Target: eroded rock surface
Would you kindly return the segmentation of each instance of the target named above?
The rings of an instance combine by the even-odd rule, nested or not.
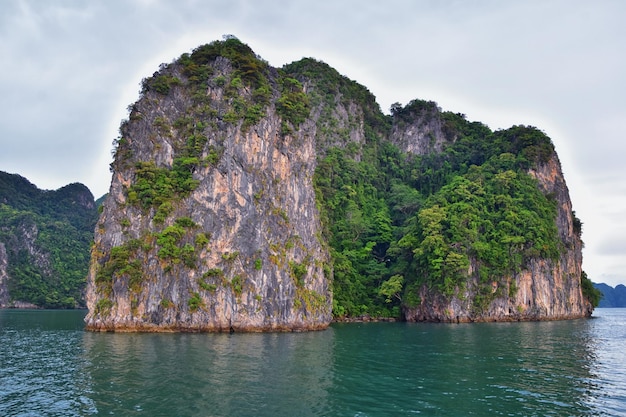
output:
[[[97,228],[87,296],[90,312],[86,319],[88,329],[127,331],[250,331],[323,329],[331,321],[331,302],[328,250],[321,238],[321,228],[312,181],[316,158],[313,123],[290,124],[277,114],[276,102],[281,96],[277,72],[267,67],[262,82],[241,80],[241,71],[235,71],[230,60],[215,56],[210,62],[211,74],[202,85],[197,85],[180,62],[165,69],[155,79],[175,80],[166,93],[152,85],[133,107],[129,121],[123,126],[114,164],[111,188]],[[255,124],[248,125],[238,106],[255,112]],[[253,94],[265,95],[257,101]]]

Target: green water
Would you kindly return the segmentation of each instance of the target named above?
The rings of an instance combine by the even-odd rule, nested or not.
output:
[[[591,320],[532,323],[446,324],[365,323],[359,324],[335,324],[323,332],[270,334],[102,334],[82,331],[82,311],[0,311],[0,416],[85,416],[89,415],[144,416],[392,416],[415,415],[438,416],[607,416],[626,415],[626,354],[626,309],[599,309]]]

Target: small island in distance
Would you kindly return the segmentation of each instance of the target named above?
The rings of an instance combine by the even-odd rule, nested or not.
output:
[[[622,284],[619,284],[613,288],[607,284],[603,283],[594,283],[594,287],[602,293],[602,297],[599,302],[598,307],[603,308],[626,308],[626,286]]]

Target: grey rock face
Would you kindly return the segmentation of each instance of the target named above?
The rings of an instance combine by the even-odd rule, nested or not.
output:
[[[321,228],[312,181],[315,164],[314,124],[306,123],[285,133],[284,120],[277,114],[275,102],[280,95],[276,73],[268,71],[269,101],[255,123],[249,124],[235,116],[238,106],[252,106],[254,102],[250,86],[240,86],[229,60],[219,57],[212,63],[212,74],[204,86],[195,89],[195,99],[190,94],[190,80],[176,63],[161,73],[178,80],[167,94],[148,90],[134,106],[128,122],[124,125],[113,168],[113,178],[96,233],[87,291],[87,302],[90,312],[86,318],[87,328],[95,330],[140,331],[248,331],[323,329],[330,323],[332,300],[329,284],[328,250],[321,240]],[[142,168],[151,176],[143,185],[163,188],[165,192],[155,191],[148,203],[151,191],[141,190]],[[190,187],[169,186],[188,169]],[[237,95],[229,95],[228,87],[238,88]],[[189,164],[182,170],[175,167],[182,162]]]

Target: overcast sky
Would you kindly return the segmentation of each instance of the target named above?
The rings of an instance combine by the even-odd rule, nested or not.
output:
[[[584,256],[583,268],[594,282],[626,283],[626,141],[623,134],[626,109],[626,1],[526,0],[457,0],[301,0],[295,1],[193,0],[1,0],[0,9],[0,170],[22,175],[42,189],[56,189],[73,181],[86,184],[97,198],[109,190],[112,143],[129,104],[137,100],[140,80],[156,71],[160,63],[169,62],[200,45],[222,39],[223,34],[234,34],[276,68],[307,56],[322,60],[348,77],[366,86],[376,97],[385,113],[393,102],[407,103],[416,98],[436,101],[445,110],[463,113],[495,130],[521,124],[537,126],[553,139],[562,164],[575,210],[583,222]]]

